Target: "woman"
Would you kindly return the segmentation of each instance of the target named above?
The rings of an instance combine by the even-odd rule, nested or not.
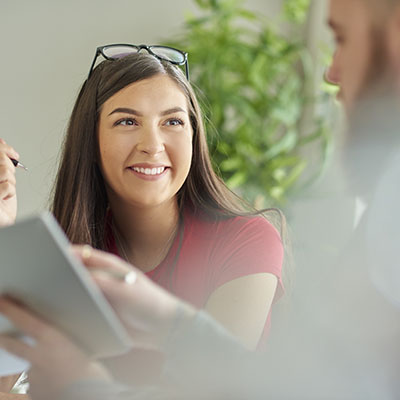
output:
[[[213,171],[209,157],[201,114],[195,95],[183,73],[172,62],[171,51],[176,58],[180,53],[177,49],[163,52],[161,47],[151,48],[152,54],[138,53],[138,47],[113,45],[99,48],[96,53],[114,57],[104,61],[91,71],[79,94],[71,117],[54,192],[53,212],[72,243],[85,244],[118,254],[144,272],[163,287],[200,308],[204,307],[251,348],[255,348],[262,334],[266,318],[280,278],[283,251],[280,237],[270,223],[261,217],[248,217],[241,201],[229,191]],[[254,306],[263,311],[254,313],[247,321],[242,320]],[[237,301],[235,313],[229,312],[233,301]]]
[[[55,187],[52,211],[72,243],[89,244],[96,248],[116,253],[143,271],[153,280],[179,297],[198,308],[203,308],[230,331],[249,348],[253,349],[263,342],[268,329],[270,307],[275,296],[280,291],[283,250],[279,234],[265,218],[252,216],[243,206],[243,202],[228,190],[212,169],[208,153],[201,114],[195,95],[183,73],[176,66],[187,59],[175,60],[180,51],[159,47],[110,45],[98,49],[87,80],[80,91],[70,121]],[[96,59],[101,54],[108,58],[93,69]],[[17,158],[17,155],[4,152],[9,157]],[[138,53],[143,47],[149,54]],[[123,362],[121,370],[127,370]]]

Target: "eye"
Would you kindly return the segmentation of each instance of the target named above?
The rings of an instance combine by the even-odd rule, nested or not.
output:
[[[124,118],[119,120],[114,123],[114,126],[130,126],[137,125],[137,121],[135,119],[131,118]]]
[[[170,126],[174,126],[185,125],[184,121],[182,119],[176,118],[169,118],[165,123],[165,125]]]

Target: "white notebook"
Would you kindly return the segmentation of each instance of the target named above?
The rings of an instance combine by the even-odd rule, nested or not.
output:
[[[108,302],[91,278],[87,270],[69,251],[70,244],[53,216],[49,212],[26,219],[12,226],[0,229],[0,294],[9,294],[21,301],[42,317],[52,323],[71,337],[92,356],[99,357],[120,354],[128,350],[131,343],[127,333]],[[3,317],[0,321],[0,332],[8,332],[14,329]],[[15,370],[20,365],[22,369],[26,368],[26,362],[16,359],[12,366]],[[5,368],[2,362],[3,351],[0,355],[0,372]]]

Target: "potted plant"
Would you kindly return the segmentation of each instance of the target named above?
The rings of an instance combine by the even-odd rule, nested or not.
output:
[[[242,7],[242,0],[195,0],[201,12],[199,16],[188,16],[181,35],[167,44],[186,50],[189,54],[191,81],[197,90],[206,118],[206,125],[211,155],[215,166],[230,188],[238,192],[258,207],[283,204],[288,197],[306,169],[307,159],[302,153],[302,148],[312,142],[320,141],[322,151],[326,146],[327,130],[321,119],[314,117],[309,132],[301,132],[301,123],[304,109],[316,100],[305,94],[306,79],[311,70],[306,46],[301,34],[302,26],[306,19],[309,0],[285,0],[283,7],[283,19],[287,33],[283,33],[271,22]]]

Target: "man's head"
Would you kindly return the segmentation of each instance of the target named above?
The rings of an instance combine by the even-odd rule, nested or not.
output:
[[[390,81],[392,86],[398,86],[400,94],[400,0],[330,0],[328,23],[332,30],[335,38],[336,48],[332,64],[327,74],[327,78],[339,84],[341,89],[340,95],[347,110],[351,109],[355,101],[372,87],[386,80]]]

